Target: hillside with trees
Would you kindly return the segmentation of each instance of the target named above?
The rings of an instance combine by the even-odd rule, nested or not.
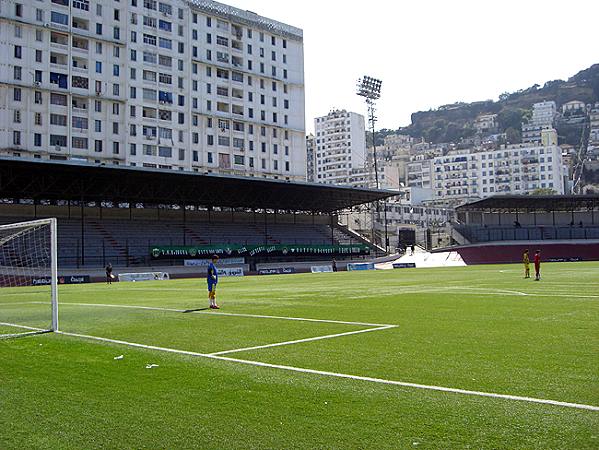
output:
[[[499,133],[506,133],[508,142],[517,143],[520,139],[521,123],[530,117],[533,103],[554,100],[558,107],[569,101],[576,100],[591,104],[599,101],[599,63],[589,68],[581,71],[567,80],[556,80],[548,81],[542,86],[536,84],[528,88],[511,93],[502,93],[497,101],[489,100],[468,103],[460,102],[442,106],[433,110],[416,112],[411,115],[411,125],[395,130],[381,130],[377,134],[377,144],[382,144],[384,137],[389,134],[398,133],[404,134],[433,143],[450,142],[457,142],[475,135],[474,121],[481,114],[498,114]],[[562,130],[558,122],[557,127],[561,144],[577,145],[579,143],[581,130],[570,126]]]

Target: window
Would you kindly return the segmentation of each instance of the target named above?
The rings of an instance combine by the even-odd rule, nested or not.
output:
[[[72,127],[76,129],[85,130],[89,129],[88,128],[88,119],[85,117],[72,116]]]
[[[244,165],[244,156],[240,155],[234,155],[234,164],[237,165]]]
[[[68,14],[63,14],[55,11],[51,11],[51,22],[66,26],[68,26],[69,18]]]
[[[136,156],[136,144],[132,143],[130,145],[130,155],[132,156]]]
[[[173,31],[172,30],[172,23],[164,20],[159,20],[158,24],[158,28],[161,30],[169,32]]]
[[[64,135],[55,135],[51,134],[50,137],[50,146],[59,147],[66,147],[67,145],[67,137]]]
[[[157,40],[156,41],[156,36],[144,33],[143,36],[143,42],[146,44],[156,46]]]
[[[22,68],[19,66],[14,66],[13,74],[13,78],[16,80],[21,80],[22,78]]]
[[[34,136],[34,146],[39,147],[43,146],[42,145],[42,135],[38,133],[35,133]]]
[[[14,88],[13,93],[13,100],[16,101],[20,102],[22,97],[22,93],[20,88]]]
[[[172,157],[172,149],[171,147],[161,146],[158,149],[158,156],[162,157],[166,157],[168,158]]]
[[[21,59],[22,57],[22,47],[18,45],[15,45],[14,48],[14,57],[17,59]]]
[[[21,132],[19,131],[13,131],[13,145],[21,145]]]
[[[13,113],[13,122],[16,123],[21,123],[21,114],[20,110],[14,110]]]
[[[120,151],[120,147],[119,142],[113,142],[113,154],[119,154]]]
[[[172,49],[172,41],[173,40],[161,37],[159,39],[159,47],[168,49]]]

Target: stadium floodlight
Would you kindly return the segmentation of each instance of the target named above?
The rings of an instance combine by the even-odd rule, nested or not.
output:
[[[369,76],[365,76],[358,80],[357,93],[360,96],[364,97],[368,100],[373,101],[380,99],[382,82],[381,80]]]
[[[378,161],[376,149],[376,135],[375,126],[377,119],[376,114],[376,102],[381,96],[382,80],[365,75],[357,81],[357,95],[363,97],[364,97],[368,110],[368,118],[370,125],[372,134],[373,154],[373,160],[376,189],[380,188],[378,173]],[[388,229],[386,214],[386,201],[384,205],[385,247],[387,251],[389,246]],[[379,203],[377,200],[377,214],[380,214],[379,207]]]
[[[57,230],[56,219],[52,218],[4,225],[0,225],[0,290],[8,289],[10,293],[16,293],[11,288],[28,288],[18,292],[20,301],[18,306],[9,304],[16,297],[9,295],[0,295],[0,306],[9,306],[5,308],[0,308],[0,338],[10,337],[58,330],[58,291],[57,252]],[[33,300],[24,307],[22,303],[29,295]]]
[[[365,98],[368,109],[368,119],[371,127],[373,143],[373,154],[376,189],[380,188],[378,177],[378,165],[376,152],[375,131],[375,126],[377,119],[375,115],[376,109],[376,100],[380,99],[381,95],[381,91],[382,81],[378,79],[369,76],[365,76],[358,80],[357,87],[357,95]]]

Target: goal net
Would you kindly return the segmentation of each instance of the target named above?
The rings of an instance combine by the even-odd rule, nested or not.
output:
[[[43,219],[34,221],[0,225],[0,339],[5,338],[57,330],[58,326],[57,284],[58,280],[57,267],[56,219]]]

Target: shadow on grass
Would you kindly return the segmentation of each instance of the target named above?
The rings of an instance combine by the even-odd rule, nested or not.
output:
[[[211,308],[207,307],[204,307],[206,308],[191,309],[183,311],[183,313],[191,313],[195,312],[208,310]]]

